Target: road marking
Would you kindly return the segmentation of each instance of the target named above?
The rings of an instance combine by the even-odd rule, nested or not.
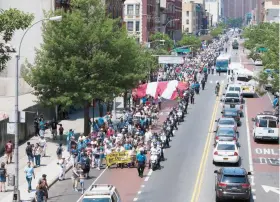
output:
[[[273,105],[273,102],[268,92],[267,91],[267,95]]]
[[[133,201],[137,201],[138,199],[139,198],[134,198]]]
[[[153,171],[154,170],[150,169],[147,175],[147,176],[144,181],[146,182],[150,179],[149,178],[151,175]]]
[[[97,181],[105,172],[108,168],[107,166],[99,175],[87,189],[84,193],[85,193],[89,190],[91,190],[89,189],[93,186],[91,185],[94,185]],[[81,196],[77,201],[78,202],[80,202],[82,199],[84,195],[83,193]]]
[[[206,163],[207,158],[211,142],[212,133],[213,131],[213,127],[215,122],[216,116],[218,110],[219,102],[219,97],[221,96],[222,88],[222,84],[221,86],[218,98],[217,96],[215,102],[215,103],[211,119],[207,137],[205,145],[198,172],[196,182],[194,188],[193,194],[192,195],[191,202],[195,202],[198,200],[202,182],[204,174]]]
[[[146,187],[144,186],[146,185],[141,185],[142,188]]]
[[[274,187],[265,185],[262,185],[262,187],[266,193],[271,192],[273,192],[279,195],[280,195],[280,189],[278,187]]]
[[[141,194],[141,191],[138,191],[138,194]]]
[[[256,189],[252,189],[252,192],[256,192]]]
[[[256,196],[254,195],[253,194],[253,199],[256,200]]]
[[[248,148],[249,164],[249,171],[253,172],[254,171],[253,166],[252,156],[251,145],[249,124],[248,118],[249,119],[248,115],[247,106],[247,101],[245,104],[245,109],[246,125],[247,140]],[[252,177],[253,179],[253,176]]]

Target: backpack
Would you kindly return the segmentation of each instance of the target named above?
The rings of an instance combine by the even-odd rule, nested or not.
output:
[[[56,153],[57,155],[61,155],[62,153],[62,148],[60,147],[58,147]]]
[[[6,151],[7,153],[11,153],[12,151],[12,144],[11,143],[7,143],[6,146]]]

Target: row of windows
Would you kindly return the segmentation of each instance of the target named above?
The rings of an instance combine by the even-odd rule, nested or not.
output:
[[[138,21],[129,21],[125,24],[127,24],[127,31],[136,31],[136,32],[140,31],[140,22]],[[134,27],[135,24],[135,29]]]

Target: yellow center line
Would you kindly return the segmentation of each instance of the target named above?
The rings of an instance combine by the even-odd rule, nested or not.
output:
[[[197,202],[200,194],[201,185],[203,180],[206,163],[207,158],[210,146],[212,134],[213,129],[219,105],[220,98],[223,86],[222,84],[220,87],[220,89],[219,96],[216,98],[214,107],[212,115],[208,133],[203,153],[200,164],[194,189],[191,200],[191,202]]]

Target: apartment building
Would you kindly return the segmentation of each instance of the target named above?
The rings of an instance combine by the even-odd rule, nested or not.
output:
[[[197,19],[196,8],[196,4],[193,2],[195,1],[183,1],[182,4],[182,32],[188,34],[194,34],[196,33]]]

